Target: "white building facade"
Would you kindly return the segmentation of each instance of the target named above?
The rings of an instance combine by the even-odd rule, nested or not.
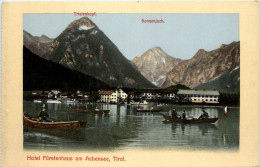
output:
[[[100,90],[99,92],[100,102],[111,103],[117,103],[121,101],[125,101],[127,97],[127,95],[122,89],[118,89],[116,90]]]
[[[220,95],[218,91],[214,90],[186,90],[180,89],[177,94],[179,97],[185,100],[188,100],[194,103],[203,103],[201,102],[210,103],[219,103],[219,95]]]

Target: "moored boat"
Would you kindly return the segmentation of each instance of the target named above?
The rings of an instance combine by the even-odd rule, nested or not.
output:
[[[53,99],[49,99],[45,102],[48,103],[63,103],[61,101]]]
[[[187,123],[214,123],[219,119],[217,118],[213,118],[201,119],[191,118],[193,119],[186,118],[188,119],[174,118],[173,118],[167,115],[163,114],[162,115],[165,119],[170,121],[172,122]]]
[[[32,102],[37,103],[42,103],[42,100],[35,100]]]
[[[143,109],[136,109],[137,112],[159,112],[163,110],[161,109],[145,109],[147,110]]]
[[[30,127],[42,129],[76,129],[85,128],[87,123],[86,121],[73,121],[55,122],[43,122],[39,121],[39,119],[31,117],[26,113],[24,113],[24,120],[27,126]]]
[[[79,101],[74,98],[63,98],[62,101],[62,103],[77,103]]]
[[[72,112],[82,113],[91,114],[106,114],[110,112],[110,110],[90,110],[78,109],[70,108],[68,109]]]

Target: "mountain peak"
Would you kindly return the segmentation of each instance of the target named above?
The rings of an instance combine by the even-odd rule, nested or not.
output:
[[[50,38],[45,35],[41,35],[41,37],[39,37],[39,41],[42,42],[52,42],[54,40]]]
[[[140,73],[123,55],[112,41],[87,17],[83,17],[70,23],[67,27],[55,40],[49,48],[48,53],[44,55],[46,59],[50,60],[73,70],[78,71],[84,74],[89,75],[106,83],[112,86],[118,86],[136,88],[143,88],[147,87],[154,88],[154,86],[140,74]]]
[[[199,49],[196,53],[192,59],[196,59],[201,58],[206,55],[207,51],[206,51],[203,49]]]
[[[152,51],[157,50],[163,50],[159,47],[154,47],[150,50],[154,50]]]
[[[148,51],[145,52],[147,53],[142,54],[148,56],[149,55],[150,56],[154,56],[159,57],[157,56],[162,57],[160,56],[164,57],[167,57],[169,55],[163,51],[160,47],[153,47],[153,48],[148,50]]]
[[[74,29],[83,30],[87,30],[95,27],[96,25],[87,17],[83,17],[79,19],[74,21],[71,23],[69,25],[66,29]]]
[[[41,35],[40,39],[41,38],[49,38],[45,35]]]
[[[197,53],[198,54],[202,54],[207,52],[203,49],[199,49]]]
[[[160,87],[164,82],[166,77],[166,73],[174,68],[174,66],[180,62],[181,61],[170,56],[166,53],[159,47],[155,47],[151,49],[150,49],[144,53],[139,57],[135,57],[132,61],[137,67],[141,72],[144,77],[155,85]]]

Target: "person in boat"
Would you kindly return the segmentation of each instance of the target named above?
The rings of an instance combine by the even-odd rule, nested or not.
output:
[[[208,119],[209,117],[208,113],[204,110],[201,111],[203,112],[199,118],[200,119]]]
[[[38,113],[38,117],[40,121],[45,122],[51,122],[48,118],[49,115],[48,114],[46,110],[46,108],[44,108]]]
[[[186,119],[186,115],[185,110],[183,110],[182,117],[182,119]]]
[[[172,118],[177,118],[177,113],[175,109],[173,109],[172,112]]]

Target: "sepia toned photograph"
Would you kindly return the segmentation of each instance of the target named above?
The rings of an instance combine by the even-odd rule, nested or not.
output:
[[[239,151],[240,82],[240,63],[239,14],[111,14],[75,12],[71,14],[23,14],[23,149],[42,150],[121,150],[141,148],[146,149],[215,150],[230,151]]]

